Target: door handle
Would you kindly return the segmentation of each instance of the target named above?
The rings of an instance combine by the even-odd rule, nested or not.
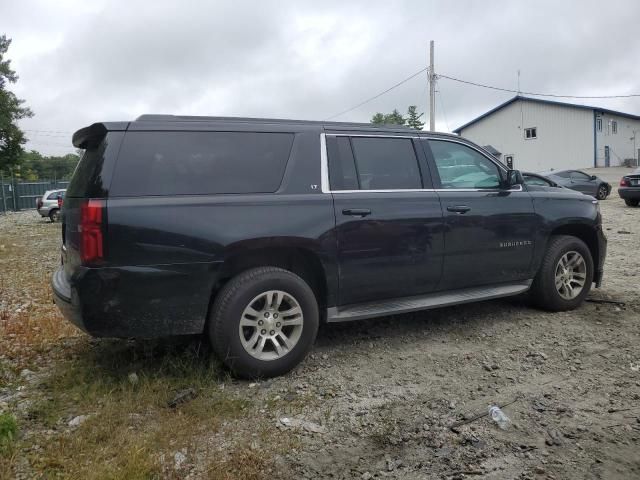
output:
[[[349,209],[343,209],[342,211],[343,215],[354,216],[364,217],[369,215],[371,214],[371,210],[369,209],[353,208]]]
[[[457,214],[462,214],[466,213],[472,209],[468,206],[464,205],[454,205],[452,206],[447,206],[447,211],[452,212],[459,213]]]

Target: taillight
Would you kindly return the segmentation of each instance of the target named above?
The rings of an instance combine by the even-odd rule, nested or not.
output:
[[[103,253],[103,210],[105,206],[104,200],[100,200],[90,199],[81,205],[81,217],[79,226],[80,240],[80,255],[83,263],[90,263],[104,258]]]
[[[41,198],[38,198],[37,201],[37,209],[41,209],[43,205],[43,202]]]
[[[620,184],[619,185],[624,187],[629,186],[630,186],[630,182],[629,182],[628,178],[624,177],[620,180]]]
[[[63,204],[63,200],[61,196],[58,196],[57,199],[57,203],[59,208],[61,208]]]

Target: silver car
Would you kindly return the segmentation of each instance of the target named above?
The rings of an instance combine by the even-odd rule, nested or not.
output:
[[[39,214],[43,217],[49,217],[52,223],[58,221],[60,213],[60,209],[66,190],[67,189],[57,189],[55,190],[49,190],[44,193],[42,197],[36,199],[36,208]]]

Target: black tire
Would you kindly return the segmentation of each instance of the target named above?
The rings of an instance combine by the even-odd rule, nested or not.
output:
[[[304,280],[290,271],[274,267],[260,267],[245,271],[230,280],[217,294],[208,319],[208,333],[213,350],[218,357],[231,371],[236,376],[242,378],[254,378],[278,376],[288,372],[301,362],[313,346],[318,329],[319,317],[317,300],[312,290]],[[239,332],[241,318],[245,309],[255,297],[268,290],[281,290],[293,296],[299,304],[303,315],[302,332],[294,347],[282,357],[271,360],[261,360],[250,355],[242,345]]]
[[[609,191],[606,184],[600,184],[597,191],[596,198],[599,200],[604,200],[609,196]]]
[[[551,311],[565,311],[577,308],[588,294],[591,288],[594,276],[593,260],[589,249],[585,243],[577,237],[561,235],[551,237],[543,260],[539,270],[532,284],[530,297],[535,305],[543,309]],[[581,292],[574,298],[569,300],[562,297],[555,285],[555,271],[559,261],[566,253],[573,251],[578,252],[584,259],[586,266],[586,279]]]
[[[625,201],[626,205],[632,207],[636,207],[639,205],[640,201],[639,199],[625,199]]]
[[[51,210],[48,215],[51,222],[52,223],[56,223],[59,219],[59,209],[56,208],[56,209]]]

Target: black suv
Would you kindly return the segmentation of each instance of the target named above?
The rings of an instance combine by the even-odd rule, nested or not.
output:
[[[236,375],[247,377],[280,375],[297,365],[311,348],[320,322],[342,322],[514,295],[529,291],[535,304],[553,311],[577,308],[594,284],[601,283],[606,247],[597,200],[571,190],[540,186],[526,187],[519,172],[508,170],[483,149],[459,136],[360,124],[257,119],[145,115],[132,122],[97,123],[75,132],[72,143],[85,151],[66,193],[63,215],[62,265],[52,279],[55,301],[68,319],[93,336],[144,337],[206,333],[217,355]]]

